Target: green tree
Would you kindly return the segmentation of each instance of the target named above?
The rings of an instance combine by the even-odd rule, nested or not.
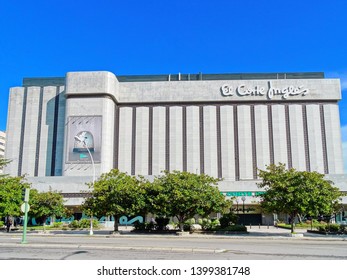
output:
[[[24,177],[15,177],[5,176],[0,178],[0,217],[21,216],[20,207],[23,202],[22,197],[22,190],[25,188],[29,188],[30,186],[28,183],[24,182]]]
[[[39,192],[35,189],[30,190],[30,203],[29,201],[30,206],[29,215],[33,217],[41,219],[44,226],[49,216],[62,216],[66,213],[66,209],[64,205],[64,201],[63,197],[60,192],[50,190],[47,192]]]
[[[330,215],[336,211],[339,203],[339,198],[343,195],[337,187],[332,186],[332,182],[324,179],[324,175],[316,172],[296,171],[294,168],[286,169],[284,164],[280,164],[267,166],[266,170],[259,170],[259,176],[262,180],[257,186],[264,189],[265,193],[260,196],[262,197],[261,206],[265,212],[274,213],[283,213],[289,215],[291,223],[291,232],[294,233],[294,222],[296,216],[307,214],[311,216],[326,215]]]
[[[184,221],[198,215],[205,217],[214,212],[224,212],[228,209],[230,209],[230,202],[226,201],[224,196],[219,192],[217,185],[219,179],[214,178],[204,174],[199,175],[193,173],[176,171],[170,172],[165,171],[163,175],[156,177],[152,185],[152,195],[148,196],[152,199],[152,212],[161,216],[172,217],[178,218],[180,230],[183,231]]]
[[[114,169],[109,172],[101,175],[101,176],[96,182],[95,180],[94,187],[90,182],[89,186],[92,190],[90,196],[85,201],[82,206],[83,210],[98,216],[108,215],[114,217],[114,231],[118,233],[119,227],[119,218],[124,215],[130,216],[142,213],[146,207],[145,202],[145,196],[146,190],[145,186],[147,182],[143,178],[131,176],[116,169]]]
[[[0,157],[0,169],[3,169],[6,165],[10,163],[11,161],[4,158]],[[8,176],[6,174],[0,174],[0,177]]]

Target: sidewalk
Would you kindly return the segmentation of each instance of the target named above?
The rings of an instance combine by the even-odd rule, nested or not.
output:
[[[146,238],[154,237],[158,238],[163,237],[182,238],[243,238],[241,239],[254,238],[279,239],[288,238],[323,240],[330,240],[347,241],[347,235],[324,235],[312,233],[308,233],[306,229],[295,229],[295,232],[303,236],[291,237],[290,230],[271,226],[247,226],[247,233],[224,234],[222,233],[194,233],[181,236],[178,236],[174,233],[140,233],[132,232],[132,226],[120,226],[118,234],[113,234],[113,228],[93,229],[93,235],[89,235],[89,229],[83,230],[46,230],[46,232],[40,231],[28,231],[26,235],[51,236],[57,235],[62,236],[67,236],[76,235],[94,237],[102,236],[119,238],[123,237]],[[22,230],[20,230],[9,233],[5,231],[0,231],[0,235],[10,235],[17,236],[22,235]]]

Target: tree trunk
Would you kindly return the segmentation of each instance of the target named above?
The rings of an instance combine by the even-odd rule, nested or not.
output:
[[[43,217],[43,232],[45,232],[45,227],[47,219],[47,217]]]
[[[179,229],[182,233],[184,230],[184,218],[180,217],[178,217],[179,223]]]
[[[302,218],[300,214],[297,214],[297,216],[300,224],[301,222],[302,224]]]
[[[294,229],[295,215],[291,215],[290,217],[291,221],[291,233],[294,233]]]
[[[119,216],[117,215],[112,216],[114,217],[114,232],[118,232],[119,230]]]

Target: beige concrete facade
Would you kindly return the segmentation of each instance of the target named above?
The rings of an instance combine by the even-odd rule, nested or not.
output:
[[[58,80],[32,79],[19,87],[11,88],[10,93],[7,130],[8,134],[6,157],[12,161],[5,171],[12,175],[27,174],[34,185],[40,188],[57,180],[67,185],[59,187],[67,194],[69,206],[77,202],[72,198],[79,188],[84,190],[83,179],[89,182],[94,170],[87,151],[76,142],[76,136],[83,134],[94,156],[96,176],[115,168],[133,175],[143,175],[152,178],[164,170],[182,170],[197,173],[204,173],[224,179],[219,185],[221,192],[257,192],[257,168],[263,169],[270,163],[284,163],[299,170],[317,171],[339,179],[343,171],[343,165],[338,102],[341,98],[340,80],[296,75],[258,76],[238,79],[231,75],[225,75],[221,78],[212,75],[193,80],[172,80],[172,76],[159,80],[148,75],[141,82],[129,77],[117,77],[112,72],[96,72],[71,72]],[[249,204],[256,203],[256,198],[247,195],[245,203]]]

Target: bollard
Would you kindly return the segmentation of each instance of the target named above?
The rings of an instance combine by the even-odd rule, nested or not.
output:
[[[269,229],[269,222],[267,225],[267,229]]]
[[[250,230],[252,228],[250,223]]]
[[[259,230],[260,228],[260,223],[259,225]]]

